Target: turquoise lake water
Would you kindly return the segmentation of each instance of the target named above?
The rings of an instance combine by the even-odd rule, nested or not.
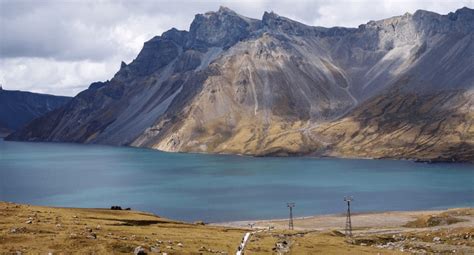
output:
[[[212,222],[239,220],[282,218],[287,217],[286,202],[295,202],[294,215],[299,216],[345,212],[343,197],[350,194],[354,197],[353,211],[360,212],[394,210],[411,210],[474,206],[474,164],[427,164],[404,161],[295,158],[258,158],[234,156],[168,153],[145,149],[91,145],[47,143],[6,142],[0,140],[0,200],[39,205],[77,207],[108,207],[115,205],[148,211],[170,218],[188,221],[201,220]]]

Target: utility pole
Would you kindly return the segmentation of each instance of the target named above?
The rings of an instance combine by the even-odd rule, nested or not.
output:
[[[293,230],[294,228],[293,221],[293,217],[292,208],[295,207],[295,203],[287,203],[287,207],[289,208],[289,230]]]
[[[346,238],[352,237],[352,230],[351,217],[350,208],[350,204],[353,200],[353,197],[351,196],[347,197],[344,197],[344,201],[347,202],[347,214],[346,218],[345,233]]]

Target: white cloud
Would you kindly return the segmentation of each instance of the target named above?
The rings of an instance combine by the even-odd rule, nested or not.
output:
[[[119,69],[120,62],[116,61],[94,62],[89,60],[71,61],[57,61],[53,59],[39,58],[10,58],[0,60],[0,83],[4,84],[4,89],[15,90],[24,90],[50,94],[67,95],[74,95],[83,90],[93,81],[109,79]]]
[[[454,0],[450,1],[426,0],[356,0],[350,1],[336,0],[332,1],[316,0],[285,0],[281,1],[261,0],[208,0],[204,1],[166,0],[134,0],[130,1],[120,0],[83,1],[75,0],[0,0],[0,81],[6,89],[17,89],[65,95],[73,95],[86,88],[91,82],[110,79],[117,70],[121,61],[130,62],[138,53],[145,41],[173,27],[187,30],[195,14],[216,10],[222,5],[226,6],[245,16],[260,19],[264,11],[271,11],[307,24],[319,26],[346,26],[355,27],[370,20],[375,20],[424,9],[444,14],[465,6],[474,7],[473,0]]]

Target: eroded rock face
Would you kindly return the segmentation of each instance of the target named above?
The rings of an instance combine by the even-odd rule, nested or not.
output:
[[[381,157],[469,161],[473,160],[474,135],[472,125],[473,118],[474,52],[474,11],[467,8],[445,15],[422,11],[378,21],[371,21],[356,28],[333,28],[311,27],[271,13],[264,13],[262,20],[246,18],[222,6],[217,12],[196,15],[189,32],[172,29],[146,42],[141,52],[131,64],[124,64],[112,80],[104,83],[96,83],[73,99],[68,105],[34,122],[25,129],[13,135],[9,139],[82,142],[140,146],[169,151],[179,151],[260,155],[324,155],[346,157]]]

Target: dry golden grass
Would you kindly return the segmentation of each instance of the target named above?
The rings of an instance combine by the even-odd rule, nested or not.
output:
[[[59,208],[24,205],[0,202],[0,254],[10,254],[19,251],[23,253],[44,254],[51,252],[55,254],[109,254],[132,253],[136,247],[141,246],[150,254],[234,254],[244,234],[249,230],[244,228],[191,224],[170,220],[148,213],[135,211],[96,209]],[[328,226],[323,231],[301,230],[290,231],[282,229],[265,230],[252,235],[244,254],[274,254],[279,251],[288,254],[398,254],[409,248],[431,252],[443,252],[455,249],[466,254],[474,252],[473,231],[471,220],[474,209],[457,209],[434,213],[436,217],[464,217],[470,221],[446,226],[442,229],[429,228],[397,229],[389,222],[383,221],[379,224],[357,232],[354,243],[349,243],[339,232],[330,230],[335,226]],[[394,212],[393,215],[400,214],[401,220],[395,222],[408,222],[403,213]],[[286,247],[275,250],[276,244],[286,242]],[[387,227],[400,234],[383,233]],[[386,248],[380,247],[390,242],[399,244]],[[340,221],[334,219],[327,222],[339,225]],[[302,224],[304,220],[296,220],[295,225]],[[353,218],[363,221],[362,215]],[[439,241],[434,242],[433,237],[439,237]],[[374,214],[368,214],[368,217],[375,218]],[[382,213],[380,217],[392,214]]]
[[[40,253],[57,252],[90,254],[130,253],[138,246],[143,246],[149,251],[153,247],[160,251],[170,254],[209,254],[208,250],[233,253],[246,230],[205,226],[183,223],[161,218],[151,214],[135,211],[116,211],[105,209],[56,208],[22,205],[0,202],[0,254],[18,251]],[[97,238],[91,238],[95,234]],[[181,248],[178,243],[182,244]],[[31,223],[27,223],[31,219]]]

